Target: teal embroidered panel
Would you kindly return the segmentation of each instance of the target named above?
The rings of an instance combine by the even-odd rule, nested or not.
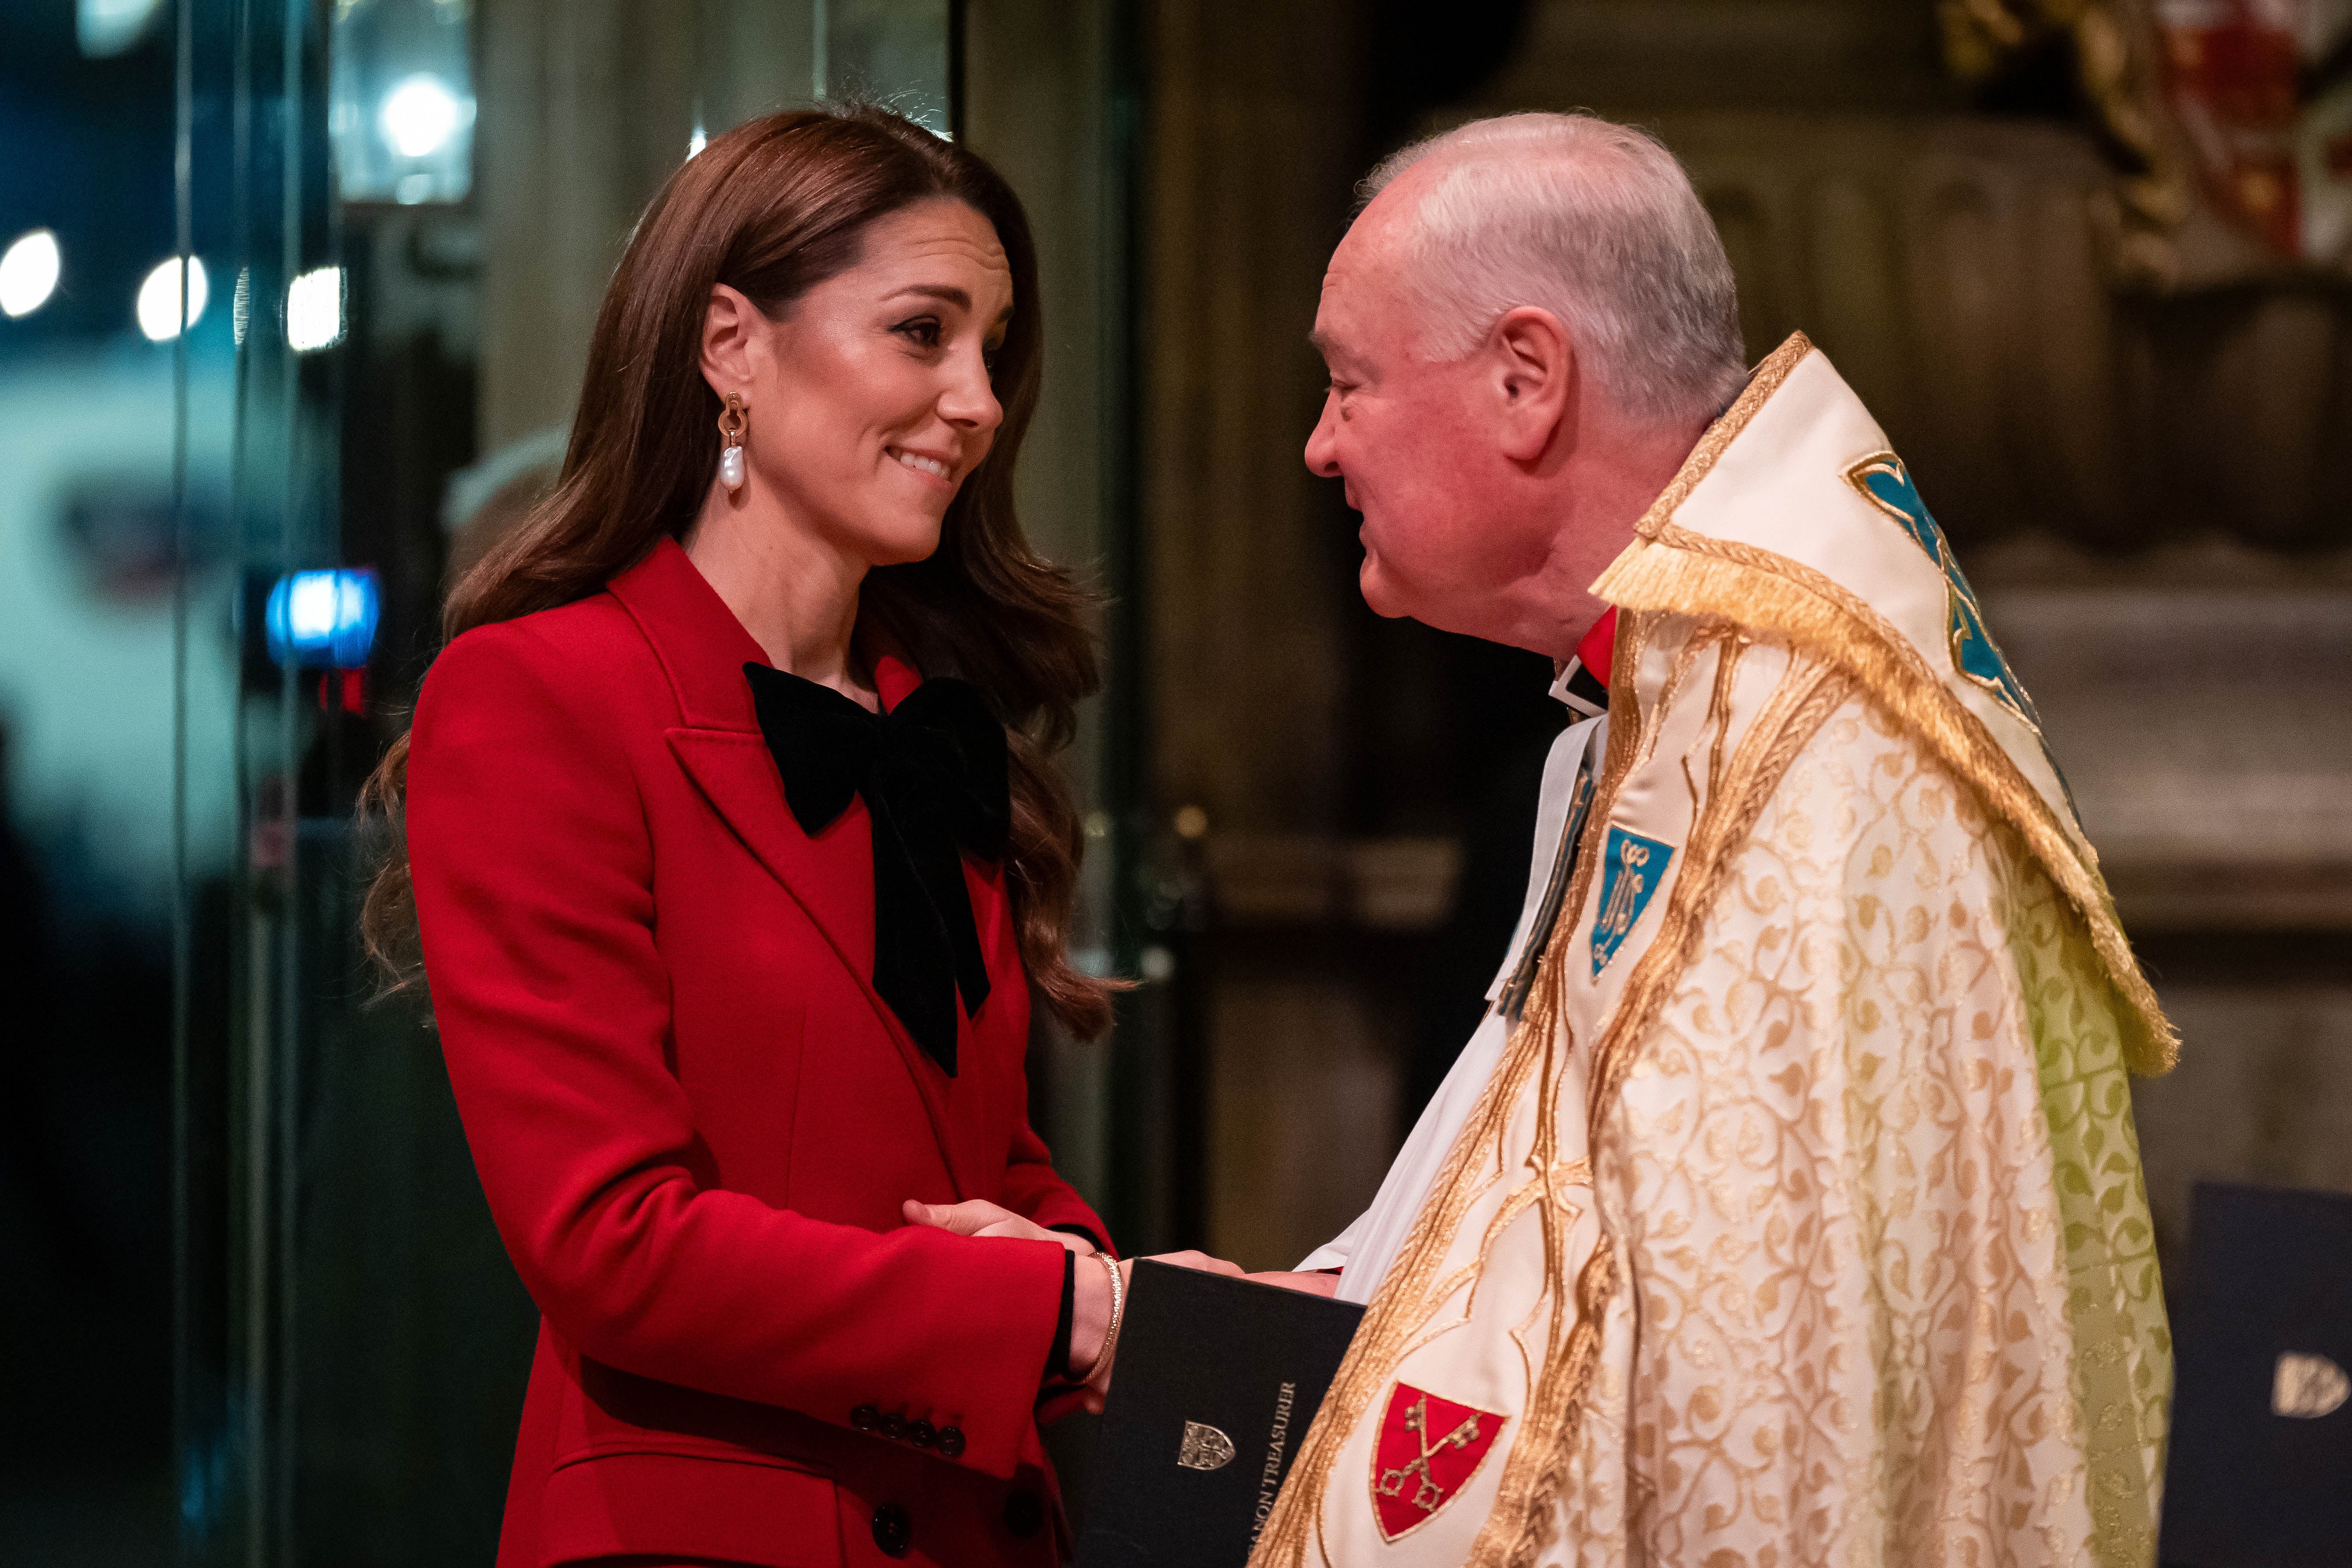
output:
[[[2039,732],[2041,726],[2037,710],[1984,625],[1979,605],[1958,562],[1899,457],[1883,452],[1849,469],[1847,479],[1883,512],[1898,523],[1938,567],[1948,584],[1948,634],[1952,656],[1960,673],[1991,693],[2003,706]]]
[[[1607,835],[1601,873],[1600,909],[1591,935],[1592,971],[1596,978],[1615,954],[1662,882],[1675,848],[1612,825]]]

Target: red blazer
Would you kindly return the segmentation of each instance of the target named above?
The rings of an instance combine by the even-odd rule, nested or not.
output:
[[[1066,1263],[1058,1244],[971,1239],[901,1224],[900,1201],[986,1198],[1046,1225],[1103,1226],[1062,1179],[1024,1118],[1029,996],[999,869],[965,866],[993,988],[977,1017],[961,1020],[955,1079],[920,1050],[871,988],[874,914],[869,825],[861,801],[813,839],[792,818],[740,667],[764,656],[678,546],[667,541],[593,599],[466,633],[440,656],[422,689],[412,734],[405,819],[428,981],[456,1096],[495,1220],[542,1319],[507,1505],[499,1568],[532,1568],[625,1552],[768,1564],[1054,1563],[1056,1507],[1036,1421],[1040,1380],[1057,1326]],[[889,660],[877,672],[885,703],[899,701],[918,678]]]

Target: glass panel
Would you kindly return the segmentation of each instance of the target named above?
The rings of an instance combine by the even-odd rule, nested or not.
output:
[[[757,115],[807,99],[865,99],[881,101],[943,135],[953,130],[950,71],[951,0],[780,0],[749,6],[733,0],[699,0],[690,26],[694,132],[706,138]]]
[[[153,4],[0,5],[0,1406],[15,1414],[0,1436],[0,1562],[160,1561],[169,1556],[171,1068],[174,821],[175,554],[216,561],[225,511],[218,490],[197,485],[177,504],[173,426],[180,254],[173,191],[173,56],[167,13]],[[227,857],[228,786],[218,782],[180,803],[190,863],[216,866]],[[218,707],[234,676],[218,655],[186,672],[191,693]],[[226,330],[216,264],[193,337],[202,356]],[[160,266],[163,279],[148,314],[163,342],[140,331],[145,281]],[[225,781],[226,752],[215,745],[211,775]]]
[[[517,517],[554,461],[609,259],[657,183],[711,133],[782,104],[828,92],[883,100],[944,133],[959,128],[961,16],[949,0],[797,0],[650,11],[624,0],[514,0],[480,18],[467,0],[89,0],[0,13],[0,898],[15,1092],[0,1100],[0,1325],[8,1408],[45,1413],[0,1441],[0,1561],[142,1563],[234,1563],[479,1562],[494,1540],[534,1319],[483,1207],[421,1000],[374,1001],[354,933],[367,847],[353,841],[353,801],[432,656],[446,574]],[[1005,90],[996,153],[1030,197],[1053,274],[1047,306],[1065,344],[1024,487],[1040,543],[1120,581],[1125,518],[1122,163],[1133,105],[1112,97],[1100,19],[1039,34],[1071,118],[1013,145],[1022,106]],[[1075,1177],[1114,1213],[1118,1158],[1103,1133],[1108,1058],[1050,1041],[1038,1075]],[[1133,928],[1114,938],[1117,741],[1093,711],[1077,757],[1094,853],[1078,942],[1095,963],[1133,967]]]
[[[365,757],[340,673],[299,652],[284,633],[312,630],[318,598],[291,574],[337,563],[334,345],[341,335],[341,288],[326,177],[321,25],[307,5],[250,4],[198,9],[178,44],[177,208],[184,247],[215,278],[216,305],[175,342],[176,466],[184,510],[177,577],[175,790],[183,805],[176,933],[180,994],[175,1029],[179,1258],[179,1496],[183,1538],[191,1562],[289,1561],[299,1403],[299,1163],[308,1055],[303,903],[336,857],[304,826],[333,813],[333,771],[344,752]],[[217,508],[217,548],[198,551],[194,520]],[[340,608],[331,584],[326,621]]]
[[[466,0],[337,0],[331,37],[330,125],[338,196],[344,201],[393,201],[404,205],[462,200],[470,189],[475,104],[469,55],[469,5]]]
[[[944,135],[952,132],[950,82],[950,0],[815,0],[814,30],[824,43],[813,73],[816,97],[864,98],[878,101]]]

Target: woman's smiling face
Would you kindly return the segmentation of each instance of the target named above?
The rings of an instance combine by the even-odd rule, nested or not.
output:
[[[960,487],[988,453],[1003,415],[991,381],[991,366],[1015,304],[1007,258],[991,221],[961,201],[943,197],[924,201],[876,220],[866,229],[858,262],[806,292],[781,320],[752,323],[749,383],[740,384],[750,416],[746,485],[766,489],[797,526],[849,559],[871,567],[923,560],[938,547],[944,513]]]

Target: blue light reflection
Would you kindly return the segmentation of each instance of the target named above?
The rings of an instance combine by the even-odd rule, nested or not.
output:
[[[282,668],[358,669],[367,664],[380,614],[380,595],[376,573],[366,568],[299,572],[279,579],[269,594],[264,618],[270,658]]]

